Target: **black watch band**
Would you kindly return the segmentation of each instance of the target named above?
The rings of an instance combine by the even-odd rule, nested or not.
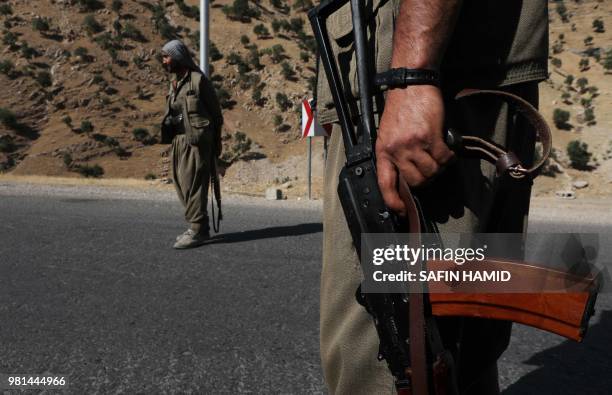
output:
[[[440,74],[438,71],[427,69],[394,68],[376,75],[374,81],[375,86],[380,87],[386,86],[388,88],[405,87],[411,85],[429,85],[440,86]]]

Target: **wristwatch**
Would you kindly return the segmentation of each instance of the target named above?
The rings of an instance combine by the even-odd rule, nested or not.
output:
[[[405,87],[411,85],[429,85],[440,86],[440,74],[438,71],[427,69],[391,68],[390,70],[377,74],[374,79],[375,86],[380,87],[384,86],[388,88]]]

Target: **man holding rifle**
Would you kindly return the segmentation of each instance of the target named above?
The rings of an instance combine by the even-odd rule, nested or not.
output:
[[[528,131],[529,126],[504,103],[490,100],[471,100],[470,105],[450,114],[449,104],[456,93],[465,88],[496,89],[513,93],[536,105],[538,96],[537,83],[547,78],[547,47],[548,43],[547,4],[545,0],[514,2],[454,0],[374,0],[368,9],[366,25],[375,31],[376,67],[432,70],[441,74],[442,84],[395,87],[387,92],[384,112],[379,114],[376,159],[378,182],[386,205],[400,215],[407,210],[398,193],[398,177],[403,178],[419,198],[426,216],[436,223],[441,232],[522,232],[526,224],[530,190],[529,184],[512,191],[511,204],[500,207],[493,185],[495,168],[476,159],[456,158],[445,144],[442,135],[449,117],[464,130],[512,148],[524,164],[530,164],[534,148],[534,134]],[[326,166],[323,263],[321,286],[321,355],[326,382],[331,393],[344,394],[391,394],[396,392],[393,379],[384,361],[378,361],[379,340],[371,317],[355,299],[355,292],[361,280],[360,267],[337,193],[338,176],[346,160],[340,129],[335,123]],[[497,360],[508,345],[511,326],[510,322],[460,318],[437,320],[445,347],[451,350],[455,359],[459,391],[463,394],[498,394]],[[321,73],[318,89],[318,116],[321,123],[337,122],[327,82]],[[341,25],[329,28],[336,44],[342,51],[342,32],[351,28]],[[355,68],[341,64],[352,60],[344,54],[337,59],[344,74]],[[351,18],[334,18],[334,23],[351,23]],[[378,55],[391,52],[386,64]]]

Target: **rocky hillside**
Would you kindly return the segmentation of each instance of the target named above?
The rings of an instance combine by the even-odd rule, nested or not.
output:
[[[0,50],[0,82],[5,93],[0,97],[0,171],[21,175],[120,177],[163,179],[167,172],[166,147],[154,144],[167,90],[167,76],[160,67],[160,47],[170,38],[179,37],[196,51],[199,45],[198,0],[0,0],[1,45]],[[302,194],[306,175],[305,162],[306,144],[299,139],[299,114],[295,109],[304,97],[309,97],[314,79],[314,44],[304,11],[312,5],[309,0],[214,0],[211,11],[212,77],[225,110],[224,142],[227,162],[232,162],[224,184],[230,189],[258,193],[270,185],[283,184],[297,195]],[[590,185],[577,194],[609,194],[612,173],[611,114],[607,109],[612,101],[612,2],[600,0],[562,0],[550,2],[551,28],[551,77],[542,87],[541,108],[554,130],[555,156],[549,167],[548,176],[537,179],[537,194],[551,194],[560,189],[569,189],[577,179]],[[315,148],[315,175],[321,176],[321,143],[318,139]]]
[[[547,177],[539,177],[536,182],[536,194],[549,195],[558,190],[571,190],[578,196],[612,196],[612,114],[609,109],[612,102],[612,2],[603,0],[566,0],[550,2],[550,78],[541,87],[541,109],[553,130],[555,153]]]
[[[0,21],[2,25],[2,47],[0,58],[0,80],[5,92],[0,100],[1,116],[0,165],[2,170],[20,174],[28,174],[152,178],[164,177],[167,170],[164,146],[154,144],[167,91],[167,76],[161,68],[160,48],[168,39],[179,37],[196,51],[199,46],[198,1],[80,0],[42,0],[34,2],[19,0],[0,2]],[[272,166],[305,153],[305,144],[299,140],[297,103],[308,96],[314,76],[313,63],[314,41],[308,30],[303,10],[311,3],[288,4],[282,1],[274,1],[270,4],[223,0],[213,1],[211,13],[211,75],[225,110],[225,160],[235,163],[245,159],[260,159]],[[268,182],[293,180],[295,171],[283,170]]]

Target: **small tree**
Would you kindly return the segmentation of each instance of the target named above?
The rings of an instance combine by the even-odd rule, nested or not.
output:
[[[580,77],[576,82],[576,84],[580,89],[581,93],[584,93],[588,84],[588,79],[584,77]]]
[[[293,80],[295,77],[295,72],[291,66],[288,62],[284,61],[281,65],[282,68],[281,73],[285,79],[289,80]]]
[[[223,55],[217,46],[211,40],[210,45],[210,61],[211,59],[214,63],[215,61],[223,59]]]
[[[72,118],[68,115],[65,116],[61,118],[62,122],[66,124],[68,127],[72,129]]]
[[[284,47],[280,44],[277,44],[270,48],[270,56],[273,63],[280,63],[285,57],[285,51]]]
[[[278,105],[281,111],[285,111],[291,108],[291,103],[288,98],[284,93],[278,92],[275,97],[277,105]]]
[[[612,49],[609,49],[606,53],[602,63],[604,68],[607,71],[605,72],[610,72],[611,69],[612,71]]]
[[[283,117],[281,116],[282,115],[276,114],[273,119],[274,125],[276,127],[280,126],[283,122]]]
[[[13,13],[13,11],[11,6],[12,5],[3,3],[4,4],[0,4],[0,15],[12,15]]]
[[[588,36],[584,39],[583,43],[584,41],[585,46],[589,47],[593,45],[593,38],[592,36]]]
[[[593,107],[589,107],[585,109],[584,116],[584,121],[590,126],[595,124],[595,116]]]
[[[277,19],[273,19],[271,23],[272,31],[273,29],[274,33],[278,33],[281,27],[281,22]]]
[[[240,41],[242,45],[246,45],[250,43],[250,41],[248,37],[249,36],[243,35],[240,37]]]
[[[0,107],[0,122],[5,126],[8,128],[13,129],[17,127],[18,125],[17,119],[14,113],[8,109]]]
[[[251,98],[255,104],[260,106],[264,104],[263,89],[263,84],[258,84],[260,85],[255,86],[253,90]]]
[[[567,129],[568,127],[567,121],[568,122],[570,118],[570,113],[567,111],[557,108],[553,110],[553,121],[557,128],[562,129]]]
[[[579,63],[580,72],[581,71],[585,71],[589,69],[589,59],[587,58],[582,58]]]
[[[562,1],[557,3],[556,10],[560,17],[563,23],[565,23],[569,22],[569,17],[567,8],[563,2]]]
[[[604,33],[605,31],[604,23],[602,19],[600,18],[594,19],[592,25],[594,32],[599,33]]]
[[[292,18],[290,21],[291,30],[297,34],[299,34],[299,32],[303,31],[304,21],[301,17],[296,17],[298,18]]]
[[[566,149],[572,167],[581,170],[587,169],[592,153],[588,152],[588,146],[586,143],[574,140],[569,142]]]
[[[85,17],[83,22],[83,26],[86,32],[90,35],[92,35],[101,32],[103,29],[102,25],[95,19],[94,15],[89,14]]]
[[[314,6],[311,0],[295,0],[293,7],[294,10],[306,11]]]
[[[0,73],[10,76],[15,68],[14,63],[9,59],[4,60],[0,61]]]
[[[81,123],[80,128],[81,132],[87,133],[91,133],[94,129],[94,127],[90,120],[83,120]]]
[[[123,6],[123,4],[122,0],[112,0],[111,5],[112,10],[116,12],[118,14]]]
[[[52,81],[51,74],[46,71],[42,71],[38,73],[36,77],[36,81],[43,87],[48,87],[52,85]]]
[[[253,28],[253,32],[257,35],[258,38],[261,38],[268,37],[270,34],[266,26],[262,24],[258,24]]]
[[[574,80],[574,76],[570,74],[568,75],[567,75],[564,81],[566,85],[571,86]]]
[[[562,66],[562,62],[561,59],[552,57],[554,58],[551,59],[551,63],[554,67],[559,68]]]
[[[46,18],[41,17],[37,17],[32,20],[32,28],[37,31],[42,32],[47,32],[50,28],[49,20]]]

